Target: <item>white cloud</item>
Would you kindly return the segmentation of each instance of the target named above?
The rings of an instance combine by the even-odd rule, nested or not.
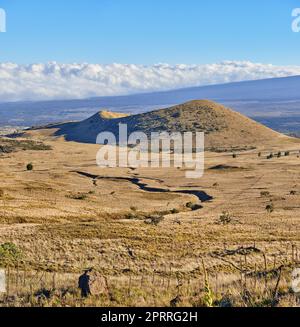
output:
[[[43,64],[20,65],[12,63],[0,63],[0,101],[39,100],[83,98],[98,96],[123,95],[135,93],[157,91],[194,86],[198,86],[246,80],[250,80],[277,77],[284,77],[294,75],[300,75],[300,66],[279,66],[248,62],[239,62],[227,61],[222,63],[202,65],[179,65],[159,64],[151,66],[116,64],[105,65],[97,64],[61,64],[54,62]]]

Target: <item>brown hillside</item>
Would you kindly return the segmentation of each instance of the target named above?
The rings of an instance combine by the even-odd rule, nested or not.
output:
[[[205,144],[207,149],[221,149],[244,148],[246,149],[263,145],[275,144],[284,139],[289,140],[289,138],[266,127],[234,111],[214,102],[206,100],[198,100],[189,102],[169,108],[137,115],[128,116],[120,114],[105,112],[100,112],[88,119],[81,122],[75,122],[52,126],[55,130],[55,136],[64,136],[66,140],[87,143],[95,143],[97,136],[100,132],[107,131],[113,132],[118,137],[119,123],[127,124],[129,133],[136,131],[144,131],[148,136],[152,132],[168,131],[169,133],[174,132],[183,132],[187,131],[194,132],[198,131],[206,133]]]

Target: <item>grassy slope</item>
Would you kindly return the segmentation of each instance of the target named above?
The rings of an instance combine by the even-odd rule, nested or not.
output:
[[[225,149],[230,149],[235,147],[248,149],[254,146],[258,146],[262,144],[273,144],[287,138],[265,127],[242,115],[211,101],[205,100],[193,101],[167,109],[160,110],[138,115],[118,118],[118,114],[104,112],[96,115],[84,121],[51,126],[53,133],[57,136],[63,136],[69,141],[74,141],[91,143],[95,143],[97,135],[101,132],[109,131],[118,136],[119,123],[127,124],[129,133],[136,131],[142,131],[149,135],[153,132],[159,132],[163,131],[172,132],[205,132],[206,136],[206,148]]]

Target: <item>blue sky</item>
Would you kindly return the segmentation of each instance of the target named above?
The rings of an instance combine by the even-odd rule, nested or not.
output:
[[[300,33],[292,33],[292,10],[300,6],[300,0],[0,0],[0,7],[7,12],[7,33],[0,33],[0,101],[43,100],[131,94],[138,93],[257,79],[300,75]]]
[[[78,62],[101,63],[129,63],[150,65],[163,62],[171,64],[181,63],[190,64],[202,64],[219,62],[225,60],[245,60],[282,65],[299,65],[300,33],[291,32],[292,9],[300,6],[300,0],[97,0],[0,0],[0,6],[7,11],[7,33],[0,33],[0,62],[12,61],[21,64],[54,61],[62,63]]]

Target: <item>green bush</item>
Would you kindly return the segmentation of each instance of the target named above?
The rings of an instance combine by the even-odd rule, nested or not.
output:
[[[28,163],[26,167],[27,171],[32,171],[33,169],[33,165],[34,164],[30,163],[29,164]]]
[[[5,244],[0,244],[0,265],[4,265],[10,263],[14,263],[20,259],[21,257],[21,252],[15,244],[11,243],[3,243]]]

